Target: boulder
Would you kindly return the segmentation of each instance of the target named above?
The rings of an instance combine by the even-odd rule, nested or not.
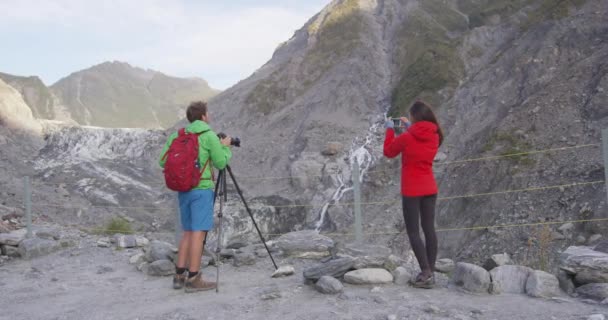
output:
[[[560,295],[560,289],[559,280],[553,275],[543,271],[536,270],[531,272],[527,280],[526,285],[526,292],[529,296],[536,297],[548,298],[555,297]]]
[[[2,255],[8,256],[9,257],[16,258],[20,257],[20,254],[18,248],[13,246],[5,245],[1,245],[0,248]]]
[[[455,264],[453,260],[445,258],[436,261],[435,269],[439,272],[444,273],[451,273],[455,268]]]
[[[25,259],[30,259],[46,255],[61,249],[60,243],[54,240],[41,239],[37,238],[32,238],[30,239],[26,239],[20,242],[18,250],[21,257]]]
[[[576,289],[576,293],[583,297],[591,299],[598,301],[602,301],[608,298],[608,283],[595,283],[593,284],[588,284],[581,286]]]
[[[113,236],[113,243],[115,243],[117,247],[122,248],[133,248],[137,247],[137,242],[135,237],[131,235],[127,235],[117,234]]]
[[[233,266],[238,267],[244,266],[247,265],[254,265],[256,262],[256,257],[254,253],[250,252],[245,252],[241,253],[237,253],[233,258]]]
[[[27,231],[26,229],[18,229],[20,230],[15,230],[8,233],[1,233],[0,236],[0,244],[4,245],[17,246],[25,239],[26,239]]]
[[[102,238],[100,238],[97,242],[97,246],[99,247],[106,248],[110,247],[111,243],[110,239],[106,237]]]
[[[507,265],[512,265],[513,263],[510,257],[507,253],[502,253],[504,254],[497,254],[493,255],[487,260],[486,261],[483,266],[486,270],[490,271],[500,266]]]
[[[368,268],[366,269],[361,269],[349,272],[344,275],[344,282],[351,284],[363,285],[370,284],[385,284],[393,282],[393,277],[387,270],[378,268]]]
[[[496,268],[490,271],[492,282],[492,288],[491,292],[495,294],[506,293],[512,293],[521,294],[526,293],[526,284],[529,277],[533,270],[527,267],[521,266],[505,265]]]
[[[590,236],[588,240],[587,239],[587,244],[590,245],[595,245],[599,243],[602,238],[602,235],[598,234],[593,234],[595,235]]]
[[[38,229],[34,231],[35,236],[42,239],[53,240],[59,240],[61,237],[59,230],[52,228],[44,227]]]
[[[135,240],[137,248],[138,247],[144,247],[149,245],[150,241],[146,238],[142,236],[135,236]]]
[[[603,252],[595,251],[588,247],[570,247],[560,255],[560,268],[569,273],[575,275],[575,280],[577,284],[602,283],[608,283],[608,254]]]
[[[170,244],[166,242],[156,240],[151,242],[149,246],[145,248],[146,260],[150,263],[161,260],[166,260],[175,261],[175,256],[177,249]]]
[[[295,268],[292,266],[288,265],[286,266],[282,266],[277,269],[272,275],[272,278],[276,278],[280,277],[289,276],[293,275],[295,272]]]
[[[397,285],[407,285],[410,281],[412,277],[408,270],[403,267],[397,267],[392,273],[394,279],[394,283]]]
[[[130,257],[129,262],[130,264],[137,265],[145,261],[145,255],[142,253],[138,253]]]
[[[340,281],[333,277],[329,276],[323,276],[316,282],[315,287],[316,290],[324,294],[337,294],[342,292],[343,290],[343,285]]]
[[[174,263],[170,260],[164,259],[166,260],[158,260],[153,262],[149,264],[147,270],[147,274],[151,276],[167,276],[175,274],[175,267]]]
[[[391,251],[388,247],[370,244],[347,244],[345,247],[340,249],[338,253],[338,257],[350,257],[354,259],[354,269],[375,268],[382,268],[390,255],[391,257]]]
[[[304,270],[303,274],[305,279],[317,281],[319,279],[323,276],[331,276],[337,278],[342,277],[346,273],[352,269],[354,265],[354,260],[351,258],[338,258],[309,268]]]
[[[334,246],[334,241],[330,238],[319,234],[318,232],[310,230],[293,232],[280,236],[276,241],[276,245],[286,254],[298,258],[311,258],[313,259],[326,257],[330,255],[330,251]]]
[[[454,285],[472,293],[488,293],[491,284],[491,280],[489,272],[483,268],[472,264],[459,262],[457,263],[451,280]]]

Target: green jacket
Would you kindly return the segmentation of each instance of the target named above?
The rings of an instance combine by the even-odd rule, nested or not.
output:
[[[203,172],[201,181],[195,189],[214,189],[214,181],[212,180],[212,166],[218,169],[223,169],[228,165],[232,155],[230,148],[221,144],[220,140],[215,132],[212,131],[208,124],[203,121],[197,120],[186,127],[186,132],[197,133],[205,132],[199,136],[199,162],[202,168],[210,157],[210,163]],[[159,164],[163,169],[165,164],[164,156],[172,143],[177,137],[179,133],[176,132],[170,135],[164,147],[160,157]]]

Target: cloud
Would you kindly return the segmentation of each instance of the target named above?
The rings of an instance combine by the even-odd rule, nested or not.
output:
[[[293,1],[199,1],[121,0],[99,1],[55,0],[40,1],[32,0],[10,1],[0,1],[0,12],[4,13],[0,25],[0,32],[0,40],[3,32],[19,32],[23,30],[32,30],[50,41],[52,46],[63,46],[68,55],[78,56],[78,60],[119,60],[143,67],[156,69],[172,75],[205,77],[213,85],[224,88],[249,75],[268,60],[277,46],[288,39],[329,0],[317,0],[297,3]],[[66,62],[59,62],[68,68],[72,57],[66,56]],[[39,74],[51,81],[58,79],[48,79],[42,69]],[[67,69],[64,75],[77,70]],[[90,61],[91,65],[103,61]]]

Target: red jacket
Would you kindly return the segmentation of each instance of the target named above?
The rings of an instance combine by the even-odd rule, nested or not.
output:
[[[412,124],[406,132],[396,137],[393,128],[387,128],[384,146],[384,155],[389,158],[395,158],[402,152],[402,161],[401,192],[403,196],[412,197],[431,195],[437,194],[438,190],[432,168],[434,159],[437,153],[439,146],[439,135],[437,131],[438,128],[436,124],[426,121],[422,121]]]

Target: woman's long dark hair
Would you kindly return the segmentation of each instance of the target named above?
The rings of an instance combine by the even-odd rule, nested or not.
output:
[[[443,144],[444,135],[440,125],[432,109],[429,105],[422,101],[416,101],[411,107],[409,111],[412,118],[413,123],[420,121],[428,121],[433,123],[437,125],[439,137],[439,145]]]

